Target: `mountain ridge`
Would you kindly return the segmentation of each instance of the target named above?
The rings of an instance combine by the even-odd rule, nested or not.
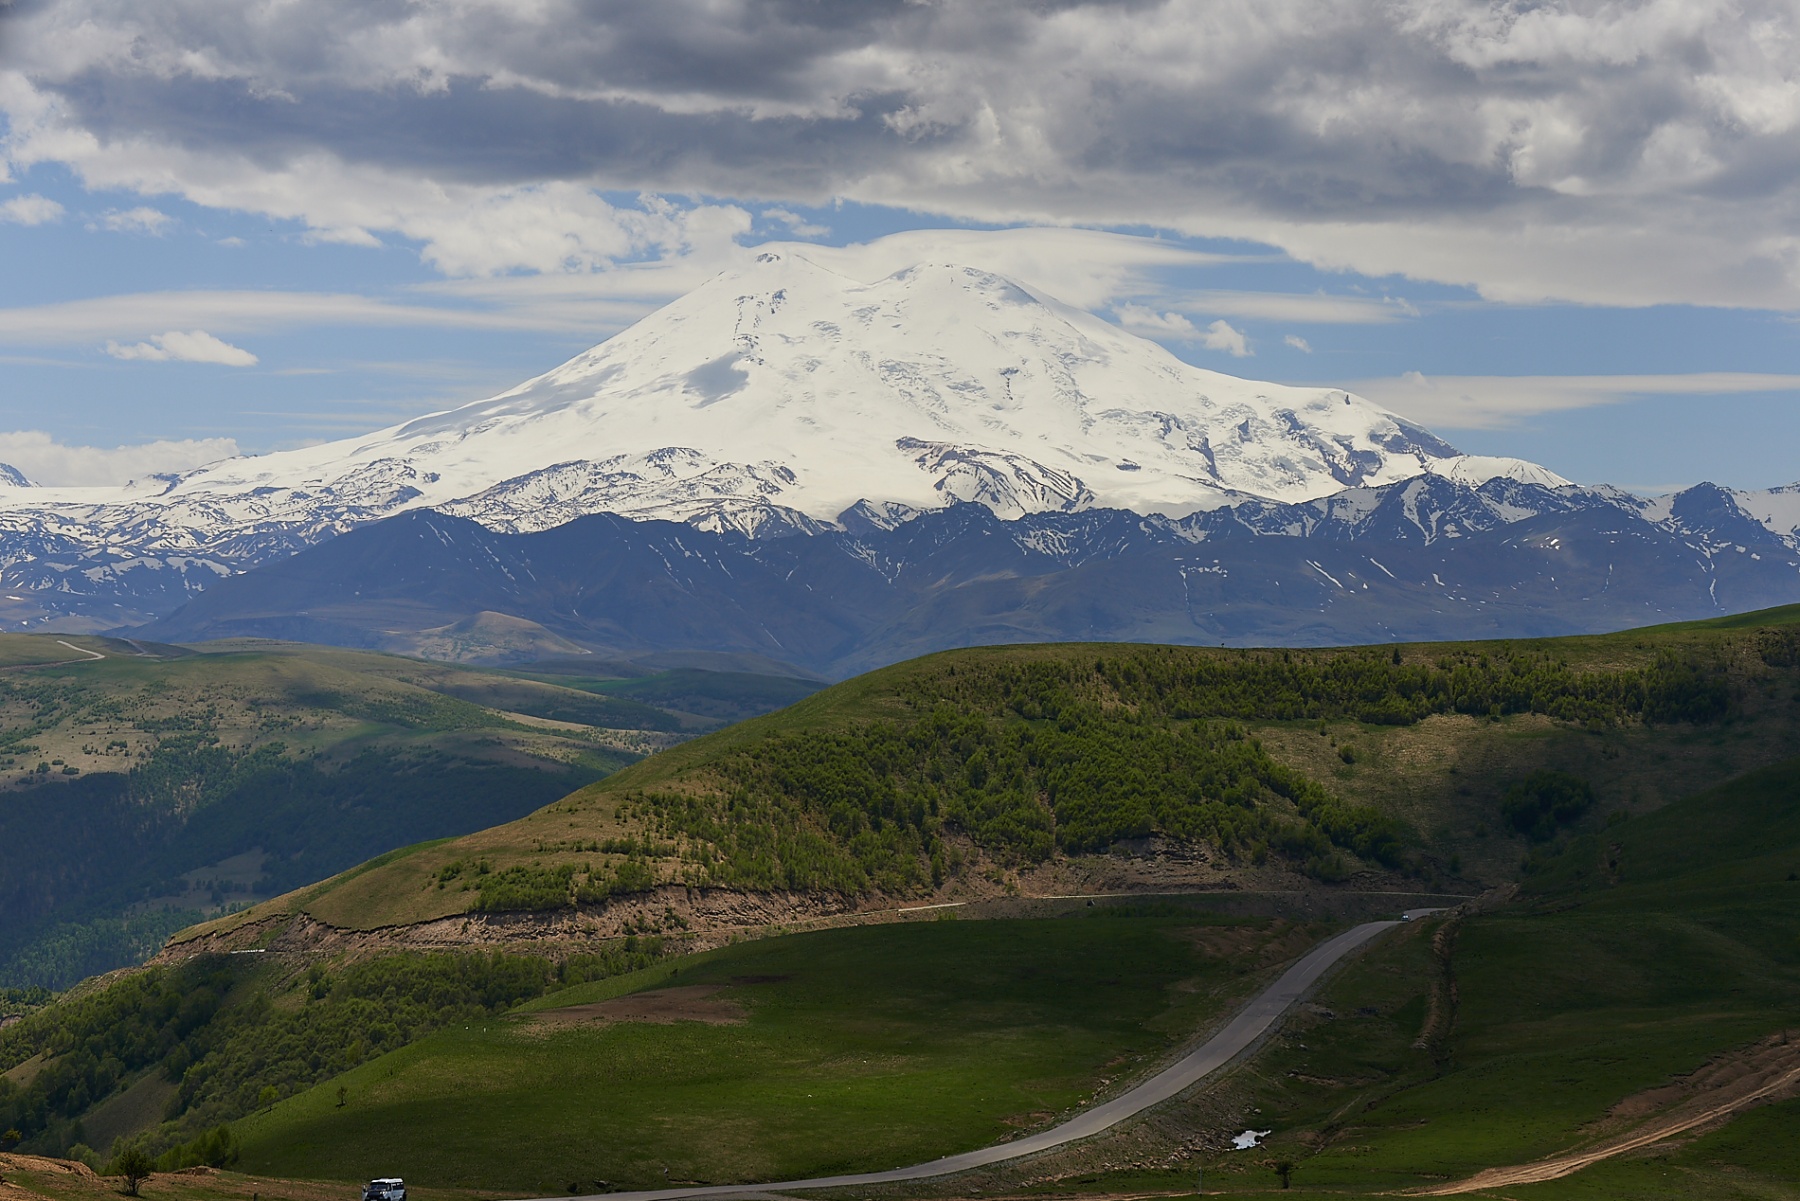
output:
[[[467,518],[427,511],[398,516],[225,581],[141,632],[169,642],[245,636],[304,637],[370,648],[481,609],[536,623],[557,637],[615,655],[681,649],[762,654],[837,676],[936,650],[983,643],[1094,640],[1287,645],[1595,633],[1647,623],[1695,619],[1800,600],[1800,554],[1734,505],[1722,488],[1695,489],[1680,511],[1703,521],[1703,529],[1657,522],[1603,494],[1492,480],[1478,489],[1432,476],[1296,506],[1237,506],[1175,519],[1111,509],[1035,514],[1005,522],[981,504],[958,504],[885,527],[771,539],[601,514],[533,534],[497,533]]]

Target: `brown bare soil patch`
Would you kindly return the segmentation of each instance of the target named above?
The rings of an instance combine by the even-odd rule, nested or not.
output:
[[[616,1022],[645,1022],[659,1024],[693,1021],[711,1025],[741,1024],[746,1016],[742,1006],[731,1000],[715,997],[722,985],[693,985],[652,990],[603,1001],[538,1012],[529,1017],[529,1026],[541,1029],[563,1029]]]
[[[1623,1125],[1638,1123],[1630,1133],[1614,1136],[1595,1146],[1528,1164],[1488,1169],[1460,1182],[1412,1191],[1415,1195],[1444,1196],[1558,1179],[1601,1161],[1683,1135],[1722,1125],[1748,1107],[1800,1095],[1800,1040],[1791,1040],[1784,1034],[1771,1037],[1748,1048],[1715,1058],[1698,1070],[1667,1085],[1641,1092],[1616,1104],[1595,1130],[1614,1130]]]

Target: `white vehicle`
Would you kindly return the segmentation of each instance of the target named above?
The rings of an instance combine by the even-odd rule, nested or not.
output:
[[[406,1201],[406,1192],[404,1181],[399,1178],[377,1178],[365,1185],[362,1191],[362,1201]]]

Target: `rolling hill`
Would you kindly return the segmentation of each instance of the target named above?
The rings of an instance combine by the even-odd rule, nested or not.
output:
[[[1594,638],[1324,650],[1232,650],[1101,644],[990,648],[937,654],[835,685],[790,707],[672,748],[516,822],[429,847],[184,934],[198,948],[304,942],[332,929],[406,928],[435,945],[517,925],[516,914],[535,913],[547,937],[618,934],[634,924],[732,924],[742,907],[801,914],[1001,894],[1075,892],[1110,886],[1326,888],[1350,879],[1364,886],[1470,893],[1509,880],[1546,831],[1525,818],[1548,773],[1582,791],[1579,809],[1552,822],[1549,833],[1614,812],[1639,813],[1787,755],[1798,727],[1794,608],[1746,622],[1662,627]]]

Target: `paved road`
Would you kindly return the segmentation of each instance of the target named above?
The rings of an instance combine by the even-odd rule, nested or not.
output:
[[[814,1189],[855,1187],[926,1179],[1021,1158],[1097,1134],[1176,1095],[1227,1064],[1256,1041],[1342,957],[1399,923],[1391,920],[1361,924],[1318,945],[1250,1003],[1206,1043],[1144,1083],[1053,1128],[1014,1141],[887,1171],[751,1185],[694,1186],[601,1194],[575,1201],[668,1201]],[[1437,910],[1414,910],[1405,915],[1410,918]],[[566,1196],[542,1201],[571,1201]]]

